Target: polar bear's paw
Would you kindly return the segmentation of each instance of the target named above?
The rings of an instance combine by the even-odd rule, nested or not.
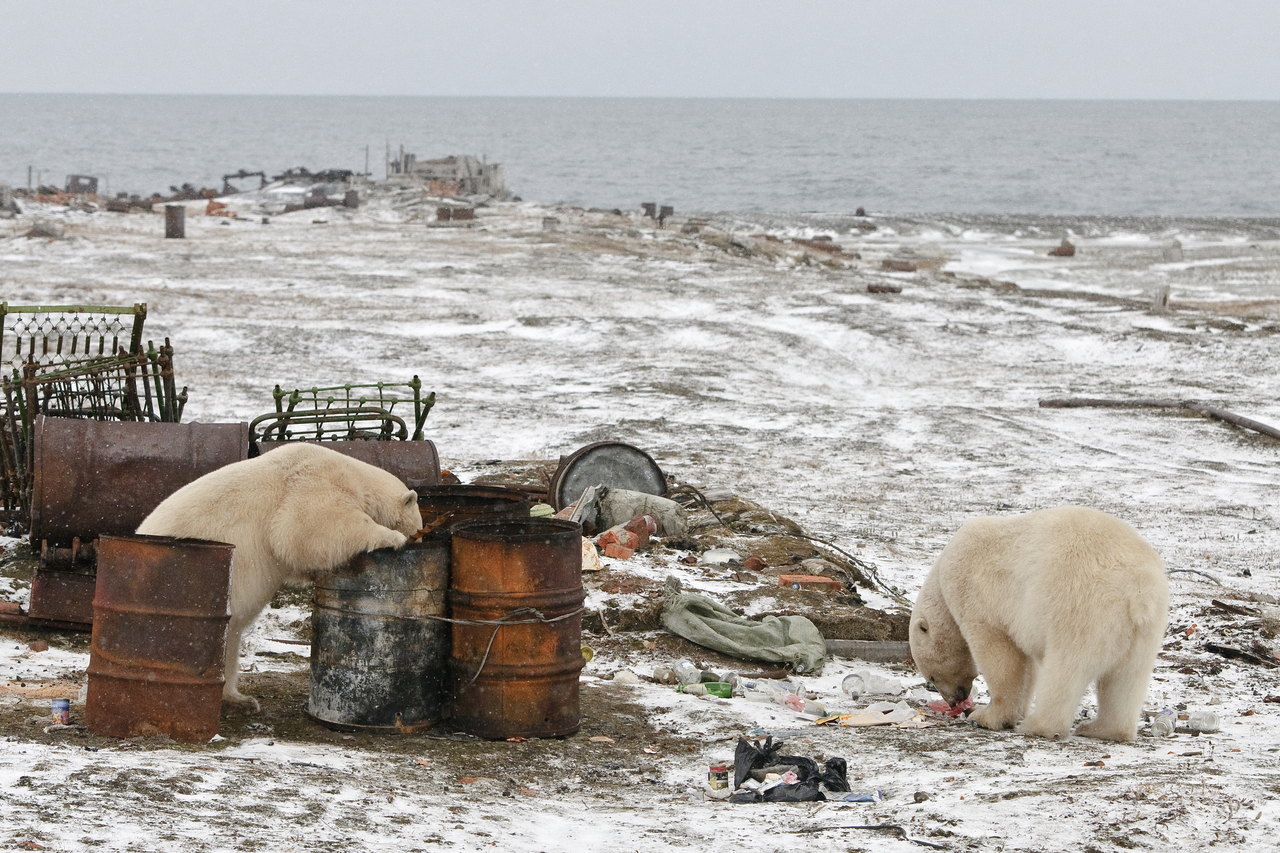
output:
[[[259,702],[256,698],[242,693],[234,688],[224,689],[222,698],[224,703],[229,703],[240,706],[256,713],[261,712],[261,707]]]
[[[1121,742],[1131,741],[1135,739],[1136,725],[1118,726],[1112,721],[1105,721],[1101,719],[1094,719],[1077,727],[1075,734],[1079,736]]]
[[[1047,739],[1055,741],[1063,741],[1068,739],[1071,734],[1070,721],[1062,722],[1056,719],[1041,715],[1037,712],[1028,717],[1018,728],[1019,732],[1023,734]]]
[[[968,719],[981,727],[996,731],[1005,730],[1014,728],[1018,721],[1015,716],[1003,712],[991,705],[986,705],[970,713]]]

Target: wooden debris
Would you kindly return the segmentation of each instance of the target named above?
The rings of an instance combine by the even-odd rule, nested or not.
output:
[[[1270,437],[1280,439],[1280,429],[1268,425],[1194,400],[1136,398],[1129,400],[1112,400],[1089,398],[1059,398],[1039,400],[1039,406],[1043,408],[1077,408],[1081,407],[1102,408],[1138,408],[1145,407],[1179,409],[1193,412],[1251,430]]]

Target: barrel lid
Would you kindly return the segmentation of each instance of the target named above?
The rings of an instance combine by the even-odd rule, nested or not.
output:
[[[642,450],[626,443],[614,441],[602,441],[585,446],[566,457],[561,457],[560,463],[550,482],[549,497],[554,507],[559,510],[571,504],[580,497],[584,489],[595,485],[662,496],[666,494],[667,486],[664,474],[652,457]]]

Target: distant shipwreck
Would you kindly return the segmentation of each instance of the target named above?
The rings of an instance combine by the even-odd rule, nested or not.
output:
[[[512,196],[506,188],[503,165],[470,155],[456,155],[443,158],[419,161],[414,154],[405,152],[404,147],[400,146],[398,155],[393,155],[388,145],[386,160],[386,180],[391,181],[409,181],[422,184],[428,195],[439,198],[486,196],[496,200],[507,200]]]

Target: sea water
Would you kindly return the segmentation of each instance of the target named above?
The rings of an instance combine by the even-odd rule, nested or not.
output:
[[[224,172],[343,168],[384,177],[387,150],[403,147],[422,159],[473,153],[504,164],[509,189],[528,200],[634,210],[644,201],[673,205],[677,211],[852,212],[857,208],[889,213],[1101,214],[1270,217],[1280,215],[1280,102],[495,98],[61,95],[0,95],[0,180],[25,187],[30,179],[61,187],[69,173],[99,175],[105,192],[163,193],[176,184],[221,187]]]

